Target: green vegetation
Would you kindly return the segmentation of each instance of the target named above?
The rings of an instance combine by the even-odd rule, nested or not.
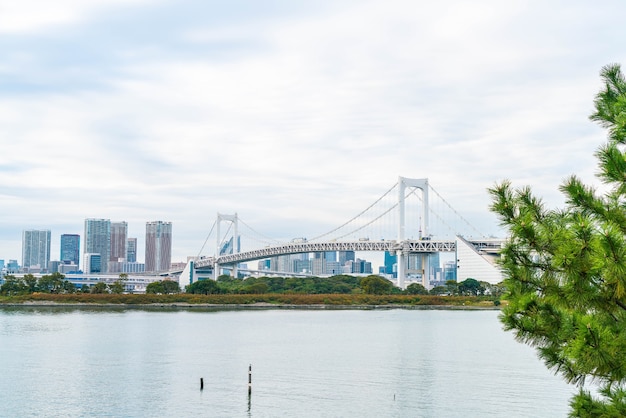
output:
[[[173,294],[180,293],[180,287],[177,281],[170,280],[162,280],[164,281],[159,281],[151,283],[146,287],[146,293],[151,294]]]
[[[385,295],[363,294],[278,294],[192,294],[188,293],[168,294],[123,294],[101,293],[83,293],[79,292],[72,294],[50,294],[36,293],[11,296],[0,296],[0,303],[49,302],[64,304],[104,304],[141,305],[186,306],[203,305],[208,306],[217,305],[221,306],[228,305],[235,307],[243,305],[257,305],[261,307],[286,305],[303,306],[311,305],[326,306],[346,306],[350,307],[385,306],[389,307],[398,306],[408,307],[415,306],[449,306],[463,308],[494,308],[494,301],[489,297],[456,296],[413,295],[393,294]]]
[[[5,282],[0,287],[0,295],[6,296],[23,295],[37,292],[53,294],[70,293],[76,292],[76,288],[71,282],[67,281],[63,275],[59,273],[54,273],[49,275],[45,275],[38,279],[31,274],[27,274],[22,278],[17,278],[11,274],[4,277]]]
[[[507,180],[489,190],[493,200],[491,208],[510,232],[510,238],[503,252],[503,266],[506,276],[505,283],[509,305],[503,308],[501,319],[507,330],[512,330],[518,340],[535,347],[547,366],[581,388],[571,401],[570,417],[626,417],[626,208],[626,157],[624,151],[626,140],[626,82],[619,65],[610,65],[602,69],[603,88],[595,98],[595,111],[590,118],[608,130],[608,141],[595,152],[599,162],[599,178],[605,185],[601,194],[574,175],[565,180],[560,189],[566,199],[565,209],[547,210],[540,199],[534,196],[529,187],[513,189]],[[581,386],[591,379],[601,386],[598,394],[591,394]]]
[[[187,287],[185,293],[181,293],[178,283],[169,279],[148,284],[145,295],[122,294],[127,277],[122,277],[111,285],[99,282],[90,287],[85,284],[79,291],[59,273],[38,279],[31,275],[25,275],[22,279],[6,276],[6,283],[0,286],[0,303],[19,303],[27,301],[49,301],[61,303],[77,303],[162,304],[194,304],[245,305],[257,303],[296,305],[437,305],[492,307],[497,304],[493,296],[462,294],[454,281],[454,289],[446,287],[446,294],[430,293],[420,284],[412,283],[404,292],[397,288],[388,280],[376,275],[361,277],[339,275],[326,278],[313,277],[307,278],[279,277],[251,277],[244,279],[235,279],[225,275],[215,280],[200,280]],[[482,287],[491,285],[480,282]]]

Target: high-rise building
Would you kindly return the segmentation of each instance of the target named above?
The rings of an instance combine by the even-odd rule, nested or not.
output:
[[[392,253],[388,251],[385,251],[384,256],[384,264],[383,273],[389,275],[393,277],[397,277],[397,255]]]
[[[103,273],[107,272],[107,262],[109,259],[111,244],[111,223],[109,219],[96,219],[90,218],[85,220],[84,247],[83,254],[99,254],[101,266],[96,267],[93,263],[95,262],[95,258],[92,258],[91,270]]]
[[[109,258],[108,260],[116,262],[125,260],[126,258],[127,232],[128,226],[127,222],[114,222],[110,224],[111,238],[110,237],[111,246]]]
[[[146,272],[156,272],[169,270],[171,266],[172,227],[171,222],[154,221],[154,222],[146,222],[145,267]]]
[[[22,247],[22,265],[25,270],[29,270],[38,269],[43,272],[47,272],[48,266],[50,259],[50,246],[51,234],[50,230],[23,230]]]
[[[126,261],[130,263],[135,263],[137,260],[137,238],[127,238],[126,245]]]
[[[341,265],[345,265],[347,261],[354,261],[355,259],[355,252],[353,251],[339,251],[338,254],[338,260],[337,260]]]
[[[65,264],[74,264],[78,266],[80,261],[80,235],[74,234],[61,234],[60,251],[60,261]]]

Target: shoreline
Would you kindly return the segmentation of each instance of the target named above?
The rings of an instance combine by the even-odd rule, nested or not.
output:
[[[131,304],[117,303],[94,303],[74,302],[66,303],[50,301],[26,301],[22,302],[16,302],[0,303],[0,310],[6,307],[11,308],[74,308],[78,309],[83,308],[154,310],[279,310],[389,310],[395,309],[416,310],[474,310],[478,311],[491,310],[500,310],[500,306],[461,305],[429,304],[416,305],[408,304],[369,304],[346,305],[320,304],[278,304],[262,302],[247,304],[222,304],[200,303],[182,303],[178,302],[172,303]]]

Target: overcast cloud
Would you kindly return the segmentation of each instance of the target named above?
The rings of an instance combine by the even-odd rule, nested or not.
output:
[[[592,154],[605,139],[605,132],[588,120],[603,65],[625,62],[626,4],[620,1],[463,1],[367,0],[314,1],[98,0],[0,1],[0,258],[21,260],[22,229],[52,229],[52,259],[57,259],[60,234],[83,233],[84,218],[93,217],[129,222],[129,235],[139,238],[141,253],[146,220],[173,221],[174,241],[173,262],[198,253],[218,213],[235,213],[259,232],[280,240],[320,235],[364,209],[396,182],[398,177],[429,178],[430,184],[486,236],[503,234],[490,211],[487,188],[504,179],[532,187],[551,206],[563,204],[557,186],[572,172],[595,184],[596,161]]]

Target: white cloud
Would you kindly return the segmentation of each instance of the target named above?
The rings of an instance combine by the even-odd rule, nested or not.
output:
[[[5,162],[0,163],[0,194],[4,196],[0,216],[19,230],[48,224],[55,234],[81,231],[86,216],[127,220],[139,235],[145,221],[161,219],[174,221],[175,258],[197,253],[217,213],[238,213],[256,229],[279,238],[319,235],[364,209],[401,176],[430,179],[432,186],[472,221],[491,233],[498,228],[489,211],[486,188],[507,177],[520,185],[530,184],[551,202],[559,203],[558,183],[573,171],[592,181],[595,168],[593,152],[603,140],[603,132],[587,121],[602,65],[622,59],[621,26],[606,26],[604,31],[580,32],[600,26],[608,12],[613,20],[623,9],[618,3],[599,8],[576,1],[567,8],[535,2],[385,2],[348,2],[321,6],[313,13],[297,12],[240,18],[234,12],[221,22],[215,15],[207,25],[192,19],[201,5],[190,0],[184,4],[189,22],[174,13],[161,22],[142,18],[155,9],[152,2],[105,2],[61,2],[53,13],[26,15],[27,8],[11,8],[11,25],[2,28],[16,44],[0,67],[6,82],[0,85],[0,135]],[[125,20],[136,10],[136,32],[151,34],[143,37],[126,28],[115,37],[93,40],[100,50],[79,49],[62,57],[42,57],[48,33],[55,35],[54,51],[71,40],[59,35],[59,28],[73,27],[72,40],[92,34],[86,21],[100,28],[99,10],[125,9]],[[0,247],[0,258],[19,258],[19,248]],[[162,0],[160,10],[177,6]],[[107,22],[116,23],[114,15],[107,13]],[[37,46],[26,42],[36,35]],[[169,34],[164,43],[162,28]]]
[[[146,3],[150,0],[57,0],[53,2],[42,0],[31,0],[9,1],[4,0],[0,5],[0,33],[21,33],[40,32],[52,28],[79,23],[88,18],[92,18],[104,9],[132,4]],[[151,1],[153,5],[157,1]]]

